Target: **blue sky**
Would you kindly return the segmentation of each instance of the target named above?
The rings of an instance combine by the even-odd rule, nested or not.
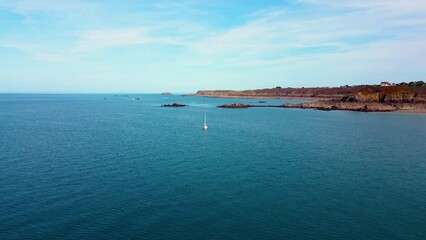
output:
[[[403,1],[399,0],[337,0],[227,1],[223,0],[177,1],[95,0],[89,1],[71,0],[0,0],[0,92],[164,92],[191,92],[203,89],[250,89],[280,86],[285,87],[334,86],[360,84],[373,84],[383,81],[393,82],[426,80],[426,0]]]

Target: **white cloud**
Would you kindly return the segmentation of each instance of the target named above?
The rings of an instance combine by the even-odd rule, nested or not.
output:
[[[133,28],[129,29],[118,29],[98,30],[90,31],[76,36],[79,38],[76,49],[79,51],[87,51],[104,48],[126,46],[145,45],[149,44],[164,45],[175,45],[179,46],[185,44],[183,40],[178,37],[174,36],[154,36],[156,35],[152,28]]]
[[[68,55],[63,52],[59,52],[53,51],[53,50],[42,45],[33,44],[25,43],[0,43],[0,48],[6,48],[18,50],[30,56],[34,59],[42,61],[52,62],[56,62],[66,60],[66,55]]]
[[[307,7],[302,14],[298,15],[297,10],[276,8],[258,11],[245,24],[221,31],[217,31],[210,36],[195,42],[191,45],[192,49],[206,58],[212,58],[211,65],[215,60],[239,66],[249,66],[282,65],[297,61],[306,61],[315,56],[339,55],[350,57],[350,52],[359,52],[373,45],[380,49],[380,46],[402,46],[401,42],[409,42],[416,41],[416,45],[408,44],[403,48],[413,51],[426,39],[426,33],[422,31],[411,31],[417,27],[422,26],[426,23],[426,1],[416,0],[411,2],[405,1],[363,1],[359,0],[339,1],[331,1],[303,0]],[[317,15],[316,4],[321,4],[327,9],[321,9],[322,13]],[[379,51],[374,51],[374,54],[379,54]],[[398,56],[387,56],[393,58]],[[382,51],[390,50],[387,48]]]

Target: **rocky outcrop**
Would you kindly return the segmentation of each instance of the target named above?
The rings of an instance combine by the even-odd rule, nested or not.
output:
[[[415,96],[414,101],[417,102],[426,102],[426,93],[419,93]]]
[[[373,88],[369,87],[361,90],[354,95],[353,99],[358,102],[379,102],[390,103],[405,102],[405,103],[417,101],[423,102],[425,99],[416,99],[418,95],[422,96],[422,93],[419,93],[408,87],[404,86],[399,86],[397,87]],[[347,96],[346,99],[341,99],[345,101],[350,100],[352,96]]]
[[[426,112],[426,103],[421,103],[417,104],[413,103],[391,103],[369,102],[352,102],[330,101],[318,101],[314,102],[295,104],[285,104],[281,107],[288,108],[304,108],[311,109],[324,110],[328,111],[335,110],[357,111],[364,112],[380,112],[403,111],[422,112]]]
[[[359,111],[364,112],[385,112],[394,111],[398,109],[391,105],[379,103],[352,102],[330,101],[317,101],[315,102],[304,103],[298,104],[285,104],[281,107],[288,108],[306,108],[310,109],[325,110],[327,111],[336,110]]]
[[[339,110],[351,111],[366,112],[380,112],[403,111],[425,113],[426,111],[426,103],[391,103],[369,102],[346,102],[334,100],[329,100],[327,101],[321,101],[302,103],[294,104],[272,105],[254,105],[238,103],[230,104],[225,104],[217,107],[222,108],[254,108],[263,107],[294,108],[311,109],[322,110],[326,111]]]
[[[236,103],[232,104],[226,104],[218,106],[220,108],[246,108],[253,107],[252,105],[239,103]]]
[[[386,95],[384,98],[384,102],[402,102],[406,103],[415,101],[415,94],[413,93],[394,93],[390,94],[386,94]]]
[[[187,105],[178,103],[175,103],[171,104],[164,104],[160,106],[162,107],[185,107],[189,105]]]
[[[381,102],[381,101],[383,98],[384,97],[382,93],[375,92],[367,88],[367,89],[360,90],[360,91],[353,96],[354,100],[357,102]],[[350,95],[349,98],[351,97]]]

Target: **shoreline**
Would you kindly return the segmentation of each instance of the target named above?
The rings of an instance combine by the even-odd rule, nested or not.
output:
[[[279,97],[257,96],[253,97],[249,96],[229,96],[220,95],[216,96],[201,96],[204,97],[212,98],[245,99],[271,99],[294,100],[307,100],[310,102],[298,103],[288,103],[280,105],[261,105],[241,104],[237,103],[231,104],[225,104],[217,107],[224,108],[288,108],[309,109],[327,111],[345,111],[368,112],[388,112],[414,114],[426,114],[426,103],[393,103],[371,102],[344,102],[335,98],[301,97]],[[193,96],[200,96],[195,94]]]
[[[248,99],[268,99],[297,100],[303,102],[295,103],[285,103],[274,107],[310,109],[329,111],[340,110],[366,112],[385,112],[426,113],[426,85],[417,86],[414,83],[410,85],[404,84],[388,86],[372,85],[347,86],[330,88],[326,87],[318,88],[284,88],[278,87],[270,89],[262,89],[238,91],[230,90],[200,90],[193,94],[189,94],[185,96],[194,96],[214,98],[224,98],[235,99],[239,98]],[[232,104],[226,104],[218,107],[231,108],[265,107],[265,105],[249,105],[242,103],[236,103]]]
[[[379,109],[372,107],[367,104],[363,104],[358,106],[352,107],[334,107],[334,105],[330,105],[325,107],[323,106],[308,106],[300,104],[294,104],[272,105],[259,105],[243,104],[235,103],[233,104],[226,104],[216,107],[221,108],[230,108],[234,109],[251,108],[277,108],[300,109],[307,109],[325,111],[340,111],[363,112],[373,112],[392,113],[415,114],[426,114],[426,106],[422,109],[410,109],[390,108],[390,105],[383,104],[383,107],[387,107],[389,108]],[[309,102],[314,104],[317,102]]]

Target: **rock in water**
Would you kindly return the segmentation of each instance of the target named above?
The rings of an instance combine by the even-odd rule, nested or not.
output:
[[[189,105],[187,105],[178,103],[175,103],[171,104],[164,104],[160,106],[162,107],[185,107]]]
[[[251,106],[252,105],[240,103],[236,103],[232,104],[225,104],[217,107],[222,108],[247,108]]]

